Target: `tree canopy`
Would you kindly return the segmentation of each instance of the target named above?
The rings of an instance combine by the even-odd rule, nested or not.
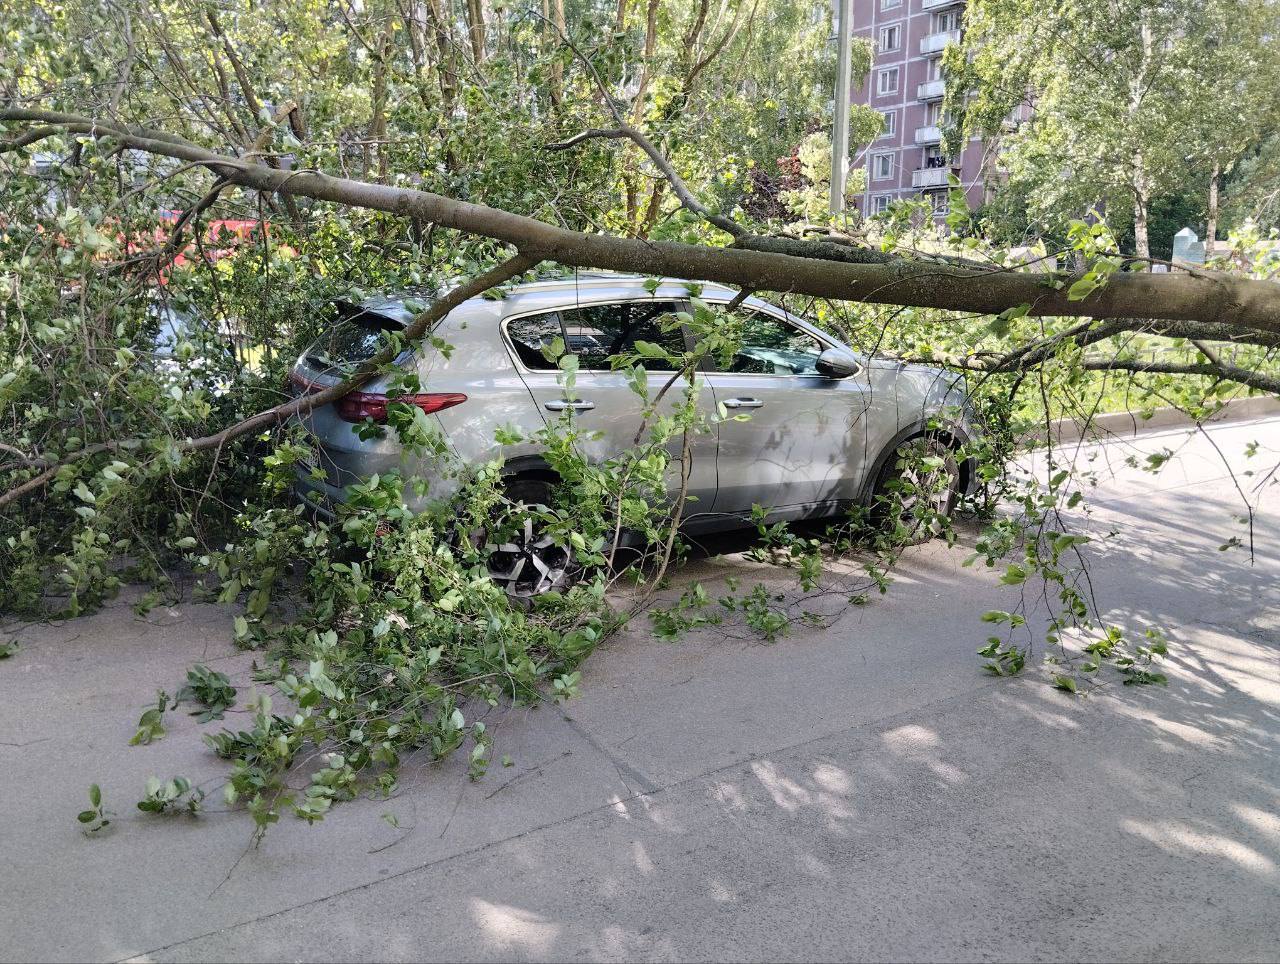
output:
[[[1132,229],[1136,254],[1149,256],[1148,225],[1153,204],[1163,197],[1193,193],[1207,199],[1211,183],[1250,153],[1275,125],[1280,63],[1274,6],[1257,0],[1114,0],[1072,0],[1047,6],[1023,0],[975,0],[966,6],[964,43],[947,55],[949,113],[956,128],[952,136],[979,134],[999,141],[1001,165],[1008,171],[1005,191],[1025,200],[1028,227],[1039,233],[1061,234],[1071,220],[1086,217],[1092,209],[1104,213],[1114,229]]]

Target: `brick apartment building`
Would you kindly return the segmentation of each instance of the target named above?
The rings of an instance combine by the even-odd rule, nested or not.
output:
[[[853,36],[870,41],[875,49],[872,69],[865,83],[853,93],[854,102],[871,105],[885,116],[885,133],[851,158],[851,168],[866,168],[866,189],[856,203],[861,211],[871,214],[883,211],[892,200],[924,197],[932,201],[937,215],[945,214],[949,173],[958,176],[972,208],[983,200],[984,143],[979,139],[970,140],[956,156],[944,156],[940,145],[941,107],[944,89],[941,61],[944,46],[960,41],[965,0],[854,0]]]

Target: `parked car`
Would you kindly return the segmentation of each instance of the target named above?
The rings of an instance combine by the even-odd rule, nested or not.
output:
[[[753,297],[730,309],[734,290],[707,284],[699,296],[714,309],[737,314],[745,332],[738,353],[724,370],[709,366],[699,377],[698,405],[711,417],[721,404],[731,413],[749,414],[749,420],[727,420],[692,440],[685,530],[697,533],[749,526],[753,505],[766,506],[770,521],[832,516],[871,499],[893,476],[904,446],[926,444],[941,455],[947,482],[936,498],[946,511],[972,480],[970,466],[950,454],[974,437],[963,379],[944,370],[861,355],[795,315]],[[408,400],[435,419],[459,459],[475,465],[504,455],[512,496],[533,504],[548,501],[555,479],[533,442],[499,447],[494,430],[512,425],[527,437],[569,411],[580,427],[599,433],[584,443],[588,458],[605,459],[629,447],[641,422],[640,404],[622,372],[610,370],[609,357],[644,340],[683,353],[689,333],[672,319],[689,305],[686,283],[671,279],[650,292],[643,277],[601,273],[515,286],[501,299],[473,298],[449,314],[433,332],[455,348],[449,357],[428,348],[401,358],[398,364],[416,366],[424,391]],[[368,418],[385,422],[388,399],[385,380],[312,412],[305,423],[314,440],[315,463],[298,469],[297,495],[323,513],[342,500],[346,485],[392,471],[430,479],[429,497],[448,496],[456,484],[431,463],[408,454],[392,434],[362,439],[355,430]],[[403,327],[412,318],[413,293],[339,306],[339,319],[297,361],[291,380],[298,392],[335,384],[339,369],[375,354],[383,332]],[[496,552],[490,573],[516,595],[532,595],[564,584],[567,553],[528,527],[523,539]],[[575,397],[568,397],[543,349],[557,337],[580,358]],[[660,360],[648,372],[652,398],[672,376]],[[946,414],[946,429],[931,429],[930,422]],[[676,405],[673,391],[661,404]],[[511,564],[516,557],[535,564]]]

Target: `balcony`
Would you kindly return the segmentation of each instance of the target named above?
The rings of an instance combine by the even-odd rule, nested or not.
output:
[[[923,0],[922,9],[926,11],[944,8],[960,4],[965,2],[965,0]]]
[[[920,55],[928,55],[940,52],[949,44],[958,44],[961,39],[961,32],[957,30],[950,30],[927,35],[920,39]]]
[[[912,172],[912,188],[928,188],[949,187],[948,176],[958,172],[958,168],[946,166],[920,169]]]
[[[917,99],[921,101],[938,100],[943,98],[946,84],[944,79],[936,79],[918,84],[917,89]]]
[[[920,127],[915,130],[914,142],[918,145],[922,145],[935,144],[941,142],[941,131],[939,126],[935,125]]]

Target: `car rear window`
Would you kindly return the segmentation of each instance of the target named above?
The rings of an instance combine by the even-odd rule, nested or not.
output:
[[[555,363],[544,354],[544,349],[549,349],[556,338],[563,338],[563,331],[558,313],[553,312],[540,315],[528,316],[511,320],[507,326],[508,337],[517,355],[524,366],[533,371],[555,370]]]
[[[382,333],[401,330],[404,326],[400,321],[378,312],[343,303],[337,303],[338,318],[305,353],[305,359],[310,366],[318,370],[325,370],[357,364],[373,356],[383,345]]]

